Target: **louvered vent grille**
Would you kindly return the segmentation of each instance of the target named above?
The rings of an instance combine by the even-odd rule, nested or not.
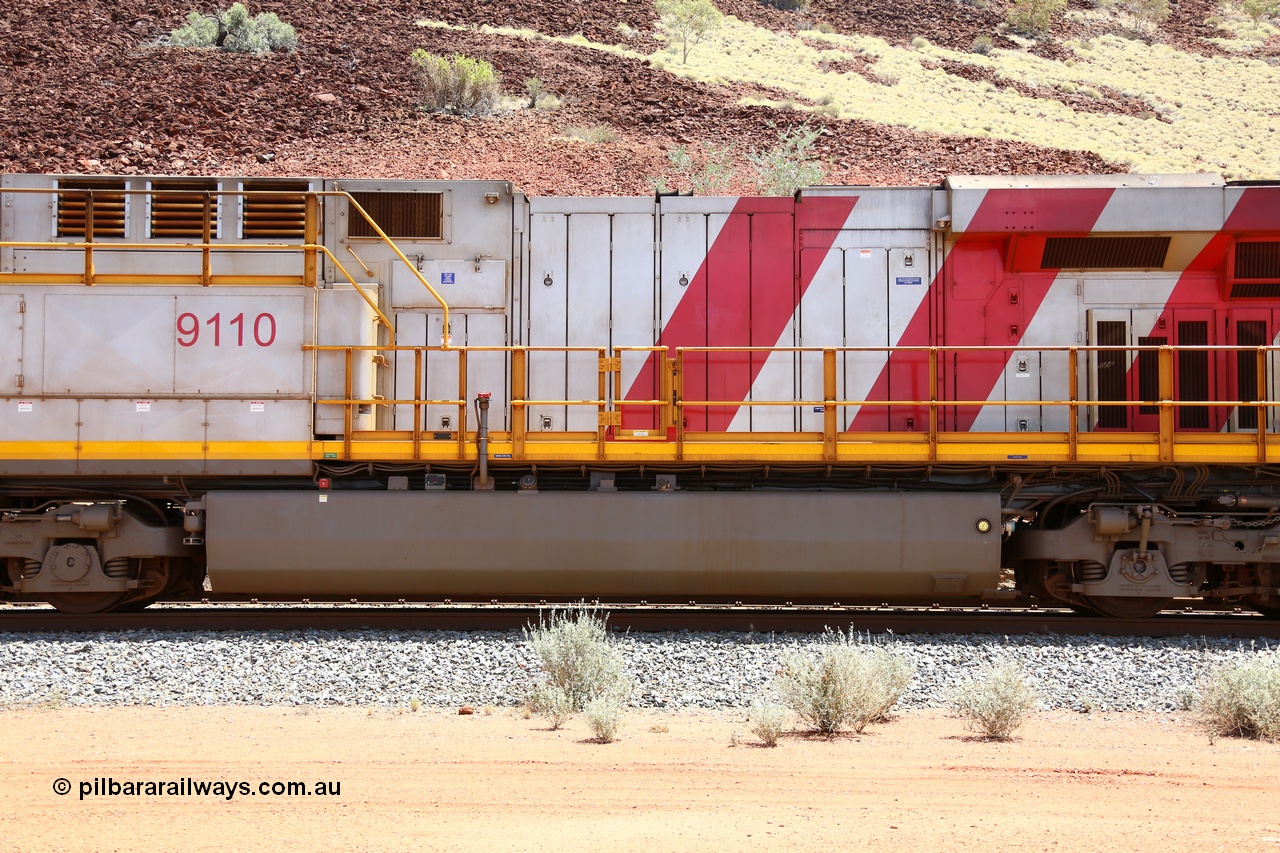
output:
[[[1170,243],[1170,236],[1152,236],[1126,237],[1047,237],[1041,265],[1042,269],[1155,269],[1163,268]]]
[[[357,202],[390,238],[427,239],[441,239],[443,235],[443,193],[436,192],[418,193],[390,193],[352,192],[352,196]],[[348,235],[352,237],[376,237],[376,233],[364,217],[353,211],[349,218]]]
[[[1256,353],[1248,351],[1236,351],[1238,391],[1237,399],[1244,401],[1252,401],[1258,399],[1258,366]],[[1267,342],[1267,321],[1237,321],[1237,346],[1264,346]],[[1237,409],[1238,425],[1240,429],[1256,429],[1258,422],[1258,410],[1246,407]]]
[[[92,192],[92,234],[94,238],[125,236],[126,209],[125,184],[124,180],[99,179],[87,179],[61,182],[58,187],[63,190],[86,190]],[[86,234],[86,221],[89,194],[85,192],[64,192],[58,194],[56,232],[58,237],[84,238]]]
[[[1123,349],[1106,349],[1098,352],[1098,390],[1097,399],[1101,401],[1119,401],[1127,399],[1126,386],[1126,375],[1129,357],[1128,351]],[[1126,345],[1128,337],[1127,323],[1120,321],[1101,321],[1097,323],[1098,344],[1106,348]],[[1098,407],[1098,425],[1103,428],[1125,428],[1127,424],[1126,408],[1114,406]]]
[[[306,193],[310,188],[308,182],[254,182],[246,181],[243,186],[246,194],[243,198],[243,218],[241,232],[242,237],[249,240],[286,239],[302,240],[305,236]],[[261,195],[255,193],[271,193]]]
[[[1200,401],[1209,399],[1209,352],[1202,350],[1177,352],[1177,375],[1178,399],[1182,401]],[[1178,326],[1178,343],[1182,346],[1206,346],[1209,342],[1207,321],[1179,321]],[[1185,406],[1178,409],[1180,427],[1192,429],[1204,429],[1209,427],[1209,411],[1207,407],[1195,407]]]
[[[154,184],[152,188],[150,215],[150,234],[157,238],[192,238],[199,240],[204,237],[205,193],[215,193],[218,185],[213,181],[174,181]],[[218,235],[218,220],[219,204],[217,195],[210,195],[210,236]]]
[[[1273,283],[1236,283],[1232,285],[1230,296],[1234,299],[1271,299],[1280,298],[1280,282]]]
[[[1280,242],[1275,241],[1267,242],[1237,242],[1235,249],[1234,279],[1280,279]]]

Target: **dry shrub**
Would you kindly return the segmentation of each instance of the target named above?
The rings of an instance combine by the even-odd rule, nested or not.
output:
[[[595,699],[605,699],[617,704],[619,711],[630,693],[631,681],[623,672],[621,652],[607,630],[607,615],[585,606],[577,606],[566,610],[552,609],[549,615],[540,615],[538,626],[529,625],[523,633],[539,657],[546,681],[537,687],[529,698],[528,705],[531,710],[548,715],[555,730],[574,713],[582,711]]]
[[[971,728],[991,740],[1006,740],[1037,706],[1039,698],[1035,690],[1029,685],[1021,668],[1015,662],[1007,661],[987,668],[978,680],[962,687],[952,699],[952,706],[966,720]]]
[[[410,55],[410,61],[418,78],[424,109],[435,112],[449,112],[461,115],[485,115],[495,111],[500,95],[500,77],[489,62],[457,54],[447,58],[418,49]]]
[[[847,633],[827,630],[817,657],[798,652],[788,655],[774,684],[783,703],[812,728],[823,734],[833,734],[845,729],[861,732],[868,723],[887,719],[889,712],[902,696],[914,675],[915,667],[885,645],[862,638],[851,630]]]
[[[1199,707],[1206,727],[1211,735],[1240,736],[1274,741],[1280,739],[1280,653],[1274,651],[1253,656],[1242,663],[1216,670],[1205,678],[1200,687]]]

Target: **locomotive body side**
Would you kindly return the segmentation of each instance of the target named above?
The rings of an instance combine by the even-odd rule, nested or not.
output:
[[[1145,615],[1182,596],[1244,602],[1268,612],[1280,609],[1280,498],[1272,484],[1277,440],[1275,339],[1280,323],[1280,186],[1229,186],[1210,176],[956,177],[935,188],[815,187],[788,198],[526,198],[506,182],[96,178],[4,175],[0,227],[0,315],[18,319],[0,340],[0,362],[14,377],[0,421],[0,596],[49,600],[64,609],[97,610],[195,594],[206,576],[214,592],[238,595],[860,601],[1027,597],[1117,615]]]

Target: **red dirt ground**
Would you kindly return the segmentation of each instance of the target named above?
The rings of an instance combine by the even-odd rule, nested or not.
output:
[[[236,707],[98,708],[7,710],[2,716],[9,734],[0,762],[0,851],[116,850],[499,851],[823,850],[934,851],[1274,851],[1280,848],[1280,815],[1274,799],[1280,745],[1230,739],[1209,740],[1185,717],[1151,714],[1042,713],[1029,720],[1011,743],[975,741],[959,720],[936,711],[906,712],[894,721],[831,740],[792,734],[772,750],[756,745],[739,713],[630,713],[618,743],[595,744],[581,718],[553,733],[539,717],[526,721],[510,710],[464,717],[437,711]],[[340,783],[340,796],[79,796],[80,782],[180,780]],[[71,792],[60,797],[52,788],[58,777],[71,782]]]

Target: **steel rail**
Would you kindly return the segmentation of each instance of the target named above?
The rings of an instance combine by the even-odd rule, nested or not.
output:
[[[1143,637],[1191,636],[1280,639],[1280,622],[1247,611],[1168,611],[1147,619],[1118,619],[1084,616],[1064,610],[969,607],[896,607],[717,606],[600,604],[614,630],[635,632],[708,631],[763,633],[789,632],[816,633],[841,627],[877,634],[972,634]],[[77,615],[59,613],[44,605],[0,604],[0,633],[76,633],[142,631],[401,630],[426,631],[514,631],[536,622],[549,607],[530,604],[314,604],[310,605],[192,603],[155,606],[144,612]]]

